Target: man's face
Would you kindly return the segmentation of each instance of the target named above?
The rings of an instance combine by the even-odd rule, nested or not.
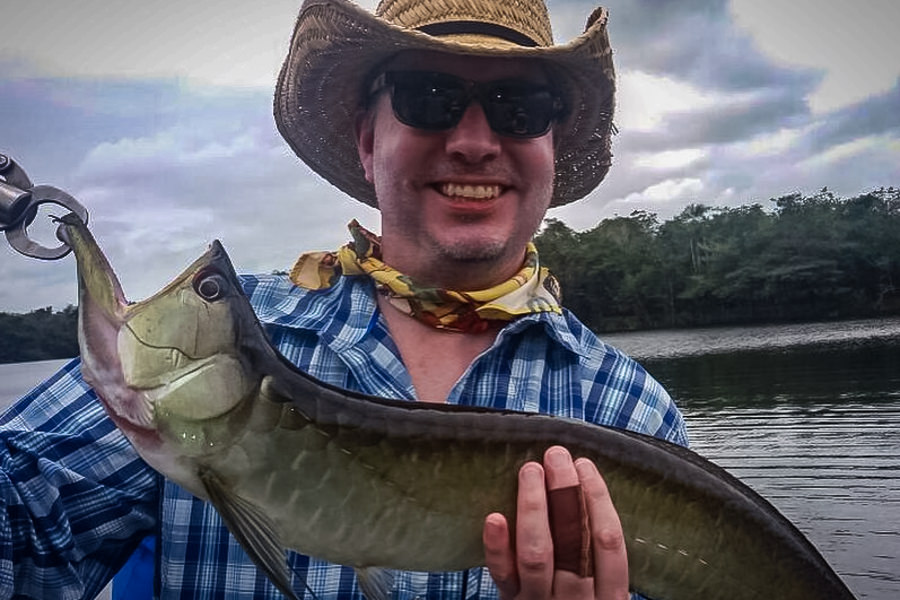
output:
[[[394,116],[389,93],[381,92],[375,100],[369,115],[361,119],[358,138],[360,156],[368,180],[374,184],[381,214],[384,261],[423,282],[461,289],[477,289],[495,284],[513,275],[521,265],[526,244],[536,232],[550,203],[553,188],[554,154],[552,131],[535,138],[519,138],[498,134],[490,128],[481,105],[473,100],[456,126],[442,131],[428,131],[403,124]],[[438,71],[476,82],[515,79],[547,84],[545,73],[534,61],[467,57],[421,52],[405,52],[393,60],[386,70]]]

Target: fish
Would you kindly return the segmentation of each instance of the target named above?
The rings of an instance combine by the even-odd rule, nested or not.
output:
[[[353,568],[368,600],[384,600],[389,596],[393,570],[452,571],[484,565],[482,529],[485,516],[496,511],[515,519],[518,468],[528,461],[540,461],[546,448],[561,444],[574,456],[590,458],[601,471],[618,512],[626,539],[631,590],[656,600],[720,599],[847,600],[855,597],[811,542],[769,502],[723,469],[690,450],[647,435],[550,415],[379,398],[331,386],[298,369],[273,347],[247,299],[225,249],[218,241],[162,290],[140,302],[128,303],[115,273],[86,225],[76,215],[61,216],[58,236],[75,251],[79,285],[79,342],[83,376],[95,391],[109,416],[149,466],[196,496],[211,503],[248,555],[286,597],[296,599],[285,557],[288,549]]]

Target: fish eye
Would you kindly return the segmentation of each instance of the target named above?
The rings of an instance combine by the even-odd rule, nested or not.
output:
[[[194,278],[193,286],[196,293],[202,298],[207,301],[215,301],[225,296],[229,288],[228,280],[222,274],[217,271],[203,271]]]

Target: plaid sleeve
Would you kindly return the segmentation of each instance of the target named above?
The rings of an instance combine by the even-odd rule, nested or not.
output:
[[[107,417],[97,398],[81,378],[79,363],[76,359],[0,415],[0,501],[0,597],[69,598],[95,597],[146,534],[155,528],[159,484],[157,476],[139,457]]]

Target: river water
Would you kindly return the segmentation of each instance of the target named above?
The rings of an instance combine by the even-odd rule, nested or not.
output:
[[[720,328],[607,335],[602,338],[634,355],[666,386],[684,412],[693,449],[733,473],[769,500],[811,540],[859,598],[894,600],[900,598],[900,319],[745,328]]]
[[[35,385],[63,366],[70,359],[62,360],[39,361],[13,364],[0,364],[0,412],[16,399],[28,392]]]
[[[893,600],[900,598],[900,347],[900,319],[743,328],[718,328],[605,335],[603,339],[634,355],[667,387],[685,414],[693,448],[743,480],[770,501],[811,540],[859,598]],[[0,366],[0,407],[17,396],[65,361]]]

